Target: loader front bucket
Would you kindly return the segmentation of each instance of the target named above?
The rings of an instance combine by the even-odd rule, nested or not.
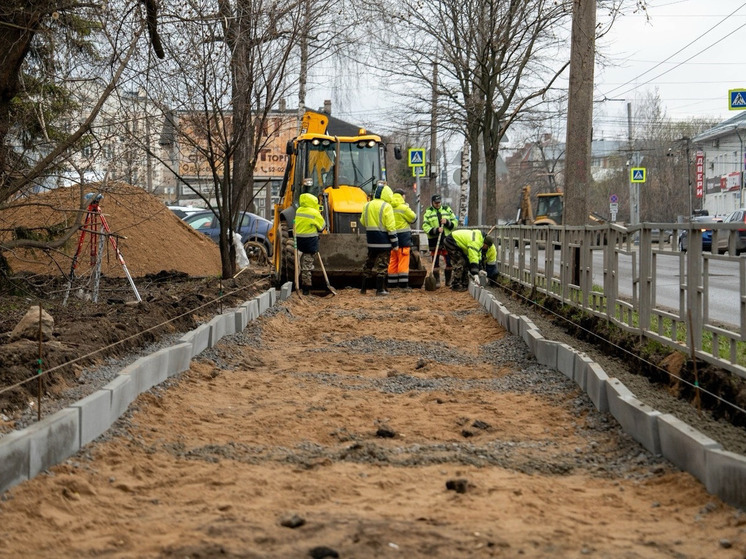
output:
[[[325,234],[319,236],[319,251],[324,263],[331,285],[336,288],[351,287],[360,287],[362,278],[363,267],[367,257],[367,246],[365,234]],[[411,248],[409,283],[412,288],[420,288],[424,282],[426,271],[421,262],[417,247]],[[316,265],[312,275],[313,288],[324,288],[326,284],[320,266]]]

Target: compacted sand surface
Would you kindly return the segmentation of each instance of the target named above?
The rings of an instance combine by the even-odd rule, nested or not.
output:
[[[586,395],[560,373],[539,365],[519,338],[509,335],[465,293],[415,291],[382,298],[340,289],[338,297],[292,297],[236,335],[194,359],[190,371],[140,397],[115,428],[62,465],[3,494],[0,503],[0,557],[239,557],[274,558],[329,557],[453,557],[743,558],[746,553],[746,515],[707,494],[699,481],[649,453],[622,432],[611,416],[596,412]]]

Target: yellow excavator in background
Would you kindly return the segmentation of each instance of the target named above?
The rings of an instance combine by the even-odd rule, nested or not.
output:
[[[327,224],[327,230],[319,237],[319,253],[330,282],[339,285],[361,285],[362,267],[368,254],[365,231],[359,220],[364,205],[379,183],[386,181],[386,147],[381,137],[322,112],[307,110],[302,117],[300,134],[286,145],[288,160],[280,192],[280,201],[274,208],[274,219],[271,237],[274,243],[273,258],[275,281],[277,285],[293,280],[295,271],[293,223],[301,194],[308,192],[318,197],[322,214]],[[422,287],[426,274],[417,246],[411,250],[409,285],[414,288]],[[318,287],[326,285],[322,272],[315,268],[312,274],[312,285]],[[396,159],[401,159],[401,151],[395,148]]]
[[[563,225],[563,217],[564,201],[562,192],[546,193],[539,193],[536,197],[536,214],[533,213],[533,206],[531,200],[531,187],[528,184],[521,189],[521,202],[518,219],[518,223],[525,225]]]

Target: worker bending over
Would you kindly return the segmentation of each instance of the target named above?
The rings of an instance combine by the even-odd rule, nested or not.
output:
[[[494,244],[493,239],[489,236],[484,237],[479,230],[458,229],[454,231],[445,240],[446,249],[450,258],[453,271],[452,286],[453,291],[466,291],[468,287],[468,275],[478,276],[483,250],[487,251]]]
[[[314,195],[309,193],[302,193],[299,199],[299,207],[295,214],[294,225],[294,233],[297,250],[301,252],[300,265],[302,292],[305,296],[309,294],[312,281],[312,272],[314,268],[314,258],[319,249],[319,234],[327,226],[319,210],[318,198]]]
[[[381,181],[376,188],[370,201],[366,203],[360,217],[360,224],[366,228],[366,238],[368,251],[366,261],[363,265],[361,294],[366,294],[368,279],[375,274],[376,280],[376,295],[383,296],[390,294],[386,289],[387,273],[392,249],[398,249],[398,237],[396,231],[393,208],[390,203],[393,196],[391,189]]]
[[[391,204],[393,209],[396,232],[398,239],[398,249],[392,249],[388,269],[388,287],[393,288],[397,287],[406,290],[411,290],[409,282],[410,255],[412,244],[411,226],[416,221],[417,217],[404,198],[405,194],[404,189],[397,189],[393,195]]]

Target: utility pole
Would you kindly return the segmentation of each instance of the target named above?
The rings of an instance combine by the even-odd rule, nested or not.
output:
[[[627,102],[627,109],[628,131],[628,142],[629,158],[628,162],[630,211],[630,224],[635,225],[640,223],[640,183],[632,182],[631,168],[638,167],[640,163],[640,156],[639,152],[633,150],[632,119],[632,109],[631,102]]]
[[[564,223],[568,225],[585,225],[588,216],[587,205],[587,196],[590,180],[593,91],[595,49],[596,0],[573,0],[573,8],[567,125],[565,168],[565,190]]]
[[[310,32],[310,0],[305,0],[303,5],[304,9],[303,29],[300,40],[300,62],[299,83],[298,106],[297,131],[299,134],[301,129],[303,116],[305,112],[305,108],[307,87],[308,59],[308,43]]]
[[[443,197],[450,197],[450,192],[448,176],[447,156],[446,149],[446,143],[444,139],[441,142],[442,148],[442,152],[443,170],[439,173],[441,178],[441,183],[443,190]],[[450,204],[448,205],[453,205],[453,199]]]
[[[437,61],[433,63],[432,86],[432,99],[430,132],[429,169],[428,191],[425,198],[425,204],[429,200],[431,196],[437,192],[437,89],[438,67]]]

